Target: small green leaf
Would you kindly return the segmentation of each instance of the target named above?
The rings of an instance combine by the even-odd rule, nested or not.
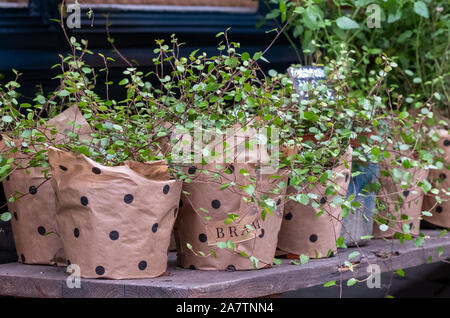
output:
[[[282,261],[280,259],[274,258],[273,263],[276,265],[281,265],[282,263]]]
[[[299,202],[304,205],[308,205],[309,203],[309,199],[307,195],[302,193],[303,194],[300,194],[299,198]]]
[[[233,250],[235,249],[235,245],[233,241],[229,240],[228,240],[226,244],[229,249]]]
[[[356,251],[351,253],[350,253],[348,257],[348,259],[352,259],[360,255],[360,252]]]
[[[360,27],[358,23],[352,19],[344,16],[342,17],[338,17],[340,18],[336,19],[336,23],[339,28],[345,30],[357,29]]]
[[[4,222],[9,222],[7,221],[11,220],[11,214],[8,212],[6,212],[0,215],[0,220]]]
[[[307,255],[301,254],[299,258],[300,259],[300,263],[303,264],[307,264],[309,261],[309,257]]]
[[[437,249],[437,253],[439,257],[442,255],[443,255],[444,251],[442,246],[439,246]]]
[[[324,284],[323,287],[329,287],[337,285],[335,284],[337,283],[333,280],[334,281],[330,281]]]
[[[347,282],[347,286],[350,286],[348,287],[355,285],[357,282],[358,281],[354,278],[350,278]]]
[[[243,257],[248,258],[249,257],[245,252],[242,251],[238,253]]]
[[[2,121],[3,121],[7,123],[9,123],[13,121],[13,118],[11,116],[7,115],[6,115],[2,117]]]
[[[414,3],[414,12],[419,15],[427,19],[429,18],[429,12],[427,7],[425,3],[421,1],[418,1]]]
[[[222,249],[227,247],[227,243],[225,242],[218,242],[216,243],[217,247]]]
[[[397,274],[402,277],[406,276],[405,275],[404,271],[401,269],[397,269]]]
[[[419,237],[414,240],[414,244],[416,247],[420,247],[424,244],[424,240],[425,240],[423,237]]]

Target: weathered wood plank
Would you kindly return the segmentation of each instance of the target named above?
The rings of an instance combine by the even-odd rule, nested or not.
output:
[[[357,249],[353,248],[340,251],[336,256],[328,259],[312,260],[306,264],[297,266],[291,265],[289,260],[283,260],[283,264],[274,268],[255,271],[220,272],[188,270],[176,268],[175,254],[169,255],[169,263],[168,270],[165,276],[153,279],[135,280],[103,280],[81,279],[81,288],[67,288],[65,268],[46,266],[35,266],[13,263],[0,265],[0,295],[27,297],[193,297],[261,297],[309,287],[321,284],[331,280],[348,279],[353,275],[343,264],[350,253]],[[355,277],[368,277],[367,268],[369,263],[379,265],[382,272],[426,264],[428,256],[433,256],[433,262],[438,261],[437,254],[437,247],[442,246],[444,250],[442,258],[450,258],[450,234],[437,238],[438,231],[423,231],[428,237],[423,247],[416,248],[411,241],[402,245],[397,242],[378,240],[373,240],[366,246],[361,248],[362,255],[351,260],[359,263],[355,265]]]

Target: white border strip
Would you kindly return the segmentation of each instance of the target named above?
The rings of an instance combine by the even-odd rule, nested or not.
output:
[[[7,2],[1,2],[0,0],[0,7],[1,9],[6,8],[26,8],[28,7],[28,3],[26,2],[19,3]]]
[[[80,4],[81,9],[101,9],[117,11],[150,11],[159,12],[163,11],[170,12],[216,12],[239,13],[254,13],[258,11],[258,7],[238,7],[204,6],[179,6],[157,5],[135,5],[131,4],[127,5],[121,4]]]

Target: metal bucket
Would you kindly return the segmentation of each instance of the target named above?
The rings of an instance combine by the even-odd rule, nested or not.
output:
[[[364,245],[367,243],[368,239],[361,239],[361,237],[373,235],[373,216],[376,203],[375,192],[369,192],[367,186],[377,180],[379,173],[379,165],[375,163],[368,163],[354,162],[352,170],[361,172],[359,175],[352,177],[350,183],[347,194],[348,198],[351,194],[355,195],[355,201],[360,203],[360,207],[357,207],[354,213],[349,213],[343,220],[343,226],[341,232],[347,246]]]

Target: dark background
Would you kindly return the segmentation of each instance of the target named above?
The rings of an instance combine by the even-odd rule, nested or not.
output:
[[[115,39],[115,43],[123,55],[129,60],[135,62],[144,73],[153,70],[152,63],[156,39],[165,39],[170,45],[170,35],[174,33],[180,41],[185,43],[183,54],[188,54],[197,49],[211,56],[218,52],[216,48],[221,39],[216,38],[216,34],[229,28],[229,40],[241,43],[241,50],[252,54],[258,51],[263,51],[275,37],[275,32],[267,33],[277,27],[276,22],[270,22],[259,28],[255,27],[268,10],[261,0],[258,12],[252,13],[186,12],[123,11],[94,10],[93,22],[88,18],[86,9],[81,12],[82,21],[80,29],[68,29],[69,36],[74,35],[78,40],[87,39],[91,50],[116,59],[116,63],[111,64],[111,80],[117,82],[122,76],[122,72],[125,65],[113,51],[107,40],[105,14],[109,14],[111,37]],[[43,86],[45,93],[55,88],[59,82],[50,80],[58,73],[58,69],[51,70],[52,66],[60,62],[58,55],[68,53],[68,44],[58,23],[49,19],[59,19],[58,5],[59,0],[31,0],[28,8],[0,9],[0,71],[4,77],[3,82],[11,78],[13,68],[23,73],[20,82],[22,86],[20,92],[30,98],[34,96],[37,84]],[[298,62],[294,50],[290,48],[285,37],[281,36],[265,56],[271,64],[262,62],[262,66],[267,70],[272,68],[282,72],[290,65]],[[96,54],[86,57],[87,63],[95,67],[103,67],[103,60]]]

